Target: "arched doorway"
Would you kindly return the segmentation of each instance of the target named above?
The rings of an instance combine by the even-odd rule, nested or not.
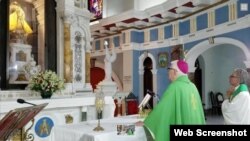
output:
[[[139,102],[141,102],[144,97],[144,71],[145,71],[144,68],[144,62],[148,57],[151,61],[151,68],[150,70],[152,74],[152,91],[157,94],[157,72],[156,65],[157,65],[155,57],[150,53],[148,52],[141,54],[139,58],[139,81],[140,79],[139,83],[139,86],[143,86],[143,87],[139,87]],[[155,97],[151,98],[153,99],[153,105],[157,104],[157,100],[159,100]]]
[[[228,83],[228,77],[233,69],[238,67],[245,68],[250,68],[250,54],[248,49],[246,45],[238,40],[233,39],[231,38],[219,37],[214,39],[214,43],[212,44],[205,40],[197,44],[188,51],[186,55],[186,60],[189,65],[189,73],[194,75],[196,68],[196,61],[198,57],[199,62],[199,66],[202,70],[202,101],[205,105],[205,109],[209,109],[211,105],[208,95],[210,91],[221,92],[226,92],[227,87]]]
[[[144,98],[146,95],[148,90],[151,91],[153,91],[153,75],[151,71],[152,69],[152,61],[148,56],[144,61],[143,63],[144,67],[144,72],[143,79],[144,77],[143,81],[144,79],[143,83],[144,89],[143,88]],[[153,98],[151,98],[148,104],[149,104],[150,107],[146,107],[149,108],[153,108]]]
[[[199,59],[196,59],[195,64],[196,69],[194,73],[194,83],[196,86],[200,95],[200,96],[202,100],[202,68],[201,70]]]

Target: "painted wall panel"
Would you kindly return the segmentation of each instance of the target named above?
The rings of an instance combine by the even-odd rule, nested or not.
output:
[[[185,35],[190,33],[190,20],[188,20],[186,21],[180,22],[179,27],[180,31],[179,29],[179,35],[182,35],[180,36]]]
[[[151,29],[150,32],[150,41],[157,41],[158,39],[158,29]]]
[[[219,8],[215,10],[215,25],[217,25],[227,22],[229,17],[228,10],[228,6],[224,6],[224,7]]]
[[[206,12],[205,14],[204,14],[197,16],[197,31],[204,29],[208,27],[208,17]]]
[[[172,38],[170,37],[172,37],[172,33],[173,29],[172,30],[172,25],[167,25],[169,26],[165,26],[164,29],[164,36],[165,34],[164,39]]]

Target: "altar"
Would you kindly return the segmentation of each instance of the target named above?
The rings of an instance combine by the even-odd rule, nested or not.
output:
[[[76,124],[83,121],[94,120],[96,119],[95,100],[95,95],[91,92],[85,93],[80,96],[72,95],[56,95],[50,99],[43,99],[35,96],[31,97],[28,96],[33,94],[28,91],[0,91],[0,120],[8,111],[18,108],[26,107],[32,105],[16,103],[16,99],[21,98],[25,99],[29,103],[37,104],[48,103],[48,105],[35,117],[33,125],[30,132],[34,137],[36,141],[50,141],[50,131],[55,127],[60,125],[71,124]],[[109,118],[113,118],[114,114],[115,106],[114,101],[111,95],[105,95],[105,104],[103,114],[103,119]],[[30,127],[31,122],[25,126],[26,129]]]
[[[147,141],[146,135],[143,127],[135,126],[135,130],[133,134],[133,135],[124,134],[120,135],[117,134],[117,124],[121,125],[133,124],[138,121],[143,121],[143,119],[138,117],[138,115],[131,115],[133,116],[114,117],[116,118],[105,119],[101,120],[101,125],[104,129],[104,131],[93,131],[97,124],[97,120],[93,120],[89,121],[81,122],[77,124],[66,125],[56,126],[52,129],[51,137],[51,141]]]

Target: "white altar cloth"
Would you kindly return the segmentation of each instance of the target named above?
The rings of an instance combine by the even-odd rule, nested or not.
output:
[[[37,104],[50,103],[43,109],[49,111],[54,110],[58,112],[59,109],[63,109],[76,108],[83,112],[87,112],[87,120],[91,120],[96,119],[95,102],[95,95],[91,93],[92,94],[86,94],[83,96],[60,97],[52,97],[51,99],[33,98],[25,98],[26,101],[32,103]],[[27,104],[20,104],[15,100],[19,97],[15,98],[16,99],[2,100],[0,98],[0,119],[9,111],[17,108],[21,108],[26,107],[31,105]],[[114,101],[112,97],[113,96],[105,96],[105,105],[103,115],[104,118],[109,118],[114,117],[115,105]],[[78,122],[80,121],[76,120],[74,121]],[[1,95],[1,90],[0,93]]]
[[[128,134],[122,135],[117,135],[117,129],[116,125],[121,124],[125,125],[128,124],[133,124],[138,121],[144,119],[139,119],[137,115],[135,116],[136,115],[132,116],[127,116],[115,118],[106,119],[102,119],[101,121],[101,125],[104,129],[104,131],[100,131],[98,132],[93,130],[97,125],[97,120],[94,120],[83,122],[76,124],[71,124],[59,126],[56,126],[52,129],[51,138],[52,141],[147,141],[145,133],[143,127],[138,127],[136,126],[135,130],[134,135],[126,135]]]

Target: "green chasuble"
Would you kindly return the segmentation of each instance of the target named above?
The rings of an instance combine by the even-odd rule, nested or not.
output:
[[[248,88],[246,84],[240,84],[239,86],[233,93],[230,97],[229,100],[231,102],[235,96],[239,94],[240,92],[244,91],[248,91]]]
[[[202,105],[201,101],[200,96],[196,87],[188,78],[187,76],[181,76],[171,83],[159,102],[156,106],[144,121],[144,124],[151,132],[156,141],[169,141],[170,139],[170,125],[181,124],[193,124],[191,125],[198,124],[205,124],[205,119]]]

